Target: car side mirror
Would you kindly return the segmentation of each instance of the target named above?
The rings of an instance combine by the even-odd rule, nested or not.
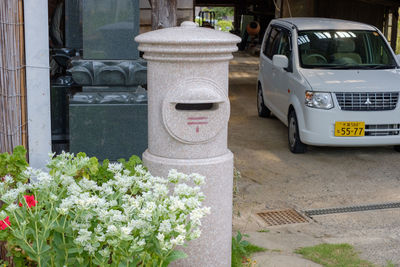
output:
[[[272,60],[273,65],[279,68],[283,68],[284,69],[288,68],[289,64],[289,62],[288,58],[284,55],[274,55]]]

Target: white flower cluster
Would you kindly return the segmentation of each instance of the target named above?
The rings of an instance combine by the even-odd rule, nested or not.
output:
[[[29,187],[28,185],[20,183],[17,183],[17,184],[16,188],[11,188],[10,190],[7,186],[7,182],[5,180],[4,182],[0,182],[0,200],[1,200],[8,204],[13,203],[17,201],[19,196],[22,196],[23,194]]]
[[[110,163],[107,170],[113,174],[113,178],[99,185],[94,181],[83,178],[76,180],[76,175],[90,160],[86,157],[76,157],[66,152],[50,161],[51,170],[50,174],[29,168],[24,174],[35,181],[30,185],[21,185],[21,188],[1,192],[1,199],[8,203],[13,203],[24,192],[28,189],[36,190],[42,196],[46,196],[48,201],[54,205],[56,212],[61,216],[66,217],[74,232],[74,243],[90,255],[100,255],[106,259],[119,247],[125,246],[124,253],[130,253],[134,255],[141,253],[153,254],[158,252],[147,252],[148,249],[158,248],[161,257],[169,254],[172,249],[200,236],[201,219],[210,212],[209,208],[201,206],[205,196],[200,189],[200,185],[204,184],[205,178],[198,174],[187,175],[174,170],[169,171],[168,178],[154,177],[141,165],[136,166],[134,170],[128,171],[119,163]],[[8,209],[17,209],[16,205],[10,204]],[[3,183],[9,183],[8,177]]]

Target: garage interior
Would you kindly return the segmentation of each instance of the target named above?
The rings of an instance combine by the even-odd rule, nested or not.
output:
[[[233,6],[235,9],[234,23],[235,29],[241,29],[246,26],[241,24],[241,16],[246,15],[253,16],[255,20],[259,22],[261,27],[260,36],[262,36],[267,26],[271,19],[279,17],[320,17],[333,18],[357,21],[373,25],[382,31],[390,43],[393,49],[396,49],[397,37],[397,30],[400,2],[395,0],[338,0],[334,1],[316,0],[269,0],[265,1],[261,0],[237,0],[233,1],[225,0],[194,0],[194,6]]]
[[[400,199],[400,173],[398,165],[400,156],[392,147],[346,148],[310,147],[309,153],[300,156],[290,153],[287,147],[287,128],[275,117],[265,119],[258,117],[256,106],[256,91],[259,61],[257,56],[246,51],[237,53],[230,66],[230,84],[231,116],[229,127],[229,147],[235,155],[235,168],[242,174],[236,177],[233,223],[234,229],[249,234],[250,242],[269,249],[264,253],[256,254],[254,258],[259,266],[320,266],[301,258],[294,252],[297,248],[317,245],[323,243],[347,243],[353,245],[362,258],[380,266],[385,266],[389,263],[400,264],[400,228],[398,222],[400,209],[371,210],[360,212],[346,212],[312,216],[308,223],[302,223],[271,226],[257,214],[272,211],[296,210],[305,215],[307,211],[324,209],[349,207],[351,211],[357,211],[367,206],[382,203],[398,203]],[[247,1],[245,6],[240,7],[240,1],[235,5],[236,15],[239,8],[259,21],[263,30],[275,12],[282,10],[283,16],[311,16],[337,18],[358,21],[375,25],[385,34],[394,49],[396,45],[399,3],[395,1],[298,1],[290,0],[290,10],[286,2],[270,1],[269,10],[258,8],[258,4],[266,6],[264,1]],[[229,1],[196,1],[196,5],[227,5]],[[235,20],[240,20],[240,16],[235,16]],[[264,10],[260,16],[259,10]]]
[[[266,211],[278,211],[292,209],[303,214],[307,211],[324,209],[349,207],[352,211],[380,203],[398,203],[400,199],[400,172],[398,166],[400,155],[390,147],[366,148],[337,148],[311,147],[309,153],[300,156],[290,153],[287,147],[287,128],[276,118],[263,119],[257,116],[256,103],[256,91],[259,62],[256,49],[251,50],[249,45],[247,51],[238,52],[230,66],[230,85],[231,117],[229,127],[229,147],[235,155],[235,167],[241,174],[236,176],[233,220],[235,229],[250,235],[250,242],[269,249],[266,253],[257,254],[254,258],[259,266],[320,266],[300,258],[293,251],[299,247],[312,246],[322,243],[348,243],[354,246],[360,257],[380,266],[385,266],[389,263],[400,264],[400,228],[398,224],[400,209],[371,210],[360,212],[348,212],[313,216],[309,222],[276,226],[270,226],[257,214]],[[255,0],[237,1],[195,0],[194,7],[231,6],[235,7],[234,26],[242,34],[245,27],[242,23],[244,16],[249,16],[260,23],[259,45],[269,21],[276,17],[304,16],[336,18],[357,21],[373,25],[382,31],[394,50],[399,46],[398,38],[398,12],[400,5],[399,1],[372,0],[339,0],[335,1],[313,0],[305,0],[259,1]]]
[[[400,201],[400,173],[398,165],[400,155],[389,148],[333,148],[311,147],[309,153],[301,156],[291,154],[287,148],[287,128],[275,118],[262,119],[257,116],[256,105],[256,90],[258,70],[258,57],[245,52],[238,52],[230,66],[230,84],[231,118],[229,126],[229,146],[235,155],[235,166],[242,176],[237,175],[234,208],[234,229],[250,234],[252,243],[270,249],[266,253],[256,256],[257,262],[262,266],[295,266],[299,257],[294,254],[294,248],[322,243],[338,243],[345,242],[354,245],[362,257],[382,266],[389,261],[400,264],[400,228],[398,221],[400,210],[370,211],[362,213],[348,213],[337,215],[326,215],[315,217],[307,224],[267,227],[257,215],[260,211],[292,208],[298,211]],[[178,24],[184,20],[195,20],[195,7],[234,6],[234,28],[238,34],[242,34],[245,27],[242,22],[245,14],[260,23],[259,44],[270,20],[277,17],[294,17],[303,16],[337,18],[363,22],[374,25],[382,31],[394,49],[398,47],[398,21],[400,2],[395,0],[339,0],[333,1],[317,0],[203,0],[185,1],[178,1]],[[140,33],[151,29],[149,0],[141,0],[140,5]],[[49,0],[49,22],[60,0]],[[302,262],[306,266],[311,266],[309,262]]]

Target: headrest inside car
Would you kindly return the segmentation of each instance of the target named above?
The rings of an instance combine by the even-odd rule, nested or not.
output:
[[[354,52],[355,48],[355,42],[351,39],[337,39],[336,42],[337,48],[337,52]]]

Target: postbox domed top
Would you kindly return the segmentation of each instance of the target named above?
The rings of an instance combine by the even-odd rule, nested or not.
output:
[[[167,28],[153,31],[142,34],[136,37],[135,41],[139,43],[138,50],[145,52],[143,57],[148,60],[161,61],[222,61],[232,59],[232,53],[238,50],[236,44],[242,40],[240,38],[232,34],[207,28],[199,27],[193,22],[185,21],[178,27]]]
[[[176,27],[166,28],[145,33],[140,35],[135,38],[135,41],[141,44],[143,43],[164,44],[231,44],[235,44],[241,41],[240,38],[232,34],[215,30],[210,28],[198,27],[196,23],[189,21],[184,21],[180,27]]]

